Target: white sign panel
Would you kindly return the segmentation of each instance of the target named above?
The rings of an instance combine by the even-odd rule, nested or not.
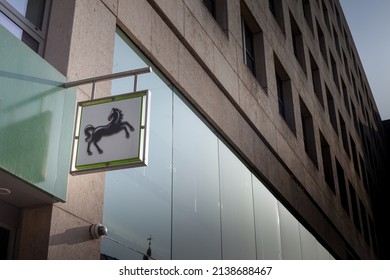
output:
[[[130,167],[147,165],[148,119],[148,110],[150,98],[149,90],[121,95],[112,96],[105,98],[82,102],[78,103],[78,114],[76,123],[74,147],[71,173],[82,172],[89,172]]]

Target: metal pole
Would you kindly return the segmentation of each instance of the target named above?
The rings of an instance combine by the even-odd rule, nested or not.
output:
[[[95,93],[96,83],[94,80],[92,83],[92,87],[91,100],[95,99],[94,98]]]
[[[138,75],[136,74],[134,77],[134,90],[132,91],[136,92],[137,90]]]
[[[105,75],[89,78],[76,81],[68,82],[63,84],[62,87],[67,88],[75,87],[78,86],[90,83],[116,79],[131,76],[149,73],[153,72],[152,71],[151,67],[144,67],[146,68],[141,68],[127,71],[121,72]]]

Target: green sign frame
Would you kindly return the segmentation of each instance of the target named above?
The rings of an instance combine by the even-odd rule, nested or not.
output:
[[[148,164],[148,149],[150,94],[149,90],[134,92],[81,102],[78,103],[72,154],[72,160],[70,172],[72,175],[105,171],[144,166]]]

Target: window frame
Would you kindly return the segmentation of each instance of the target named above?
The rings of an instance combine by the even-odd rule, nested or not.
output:
[[[51,6],[52,0],[46,0],[45,2],[42,21],[42,27],[40,28],[36,26],[31,22],[27,18],[21,14],[9,3],[5,0],[0,0],[0,12],[11,21],[19,28],[20,28],[23,33],[25,33],[33,39],[38,43],[38,49],[33,51],[36,51],[39,55],[43,56],[47,34],[48,28],[48,24]],[[22,38],[19,39],[25,43]],[[8,29],[7,27],[4,28]]]
[[[244,62],[246,66],[250,69],[254,76],[256,76],[256,61],[255,57],[254,38],[254,34],[250,28],[244,17],[242,17],[242,28],[243,40],[244,58]],[[248,58],[249,58],[252,64],[251,63],[251,67],[248,62]],[[248,50],[248,45],[250,45],[251,50]],[[249,37],[250,41],[249,43],[247,39]],[[246,35],[251,35],[249,36]]]
[[[280,115],[291,131],[296,137],[296,126],[295,115],[294,100],[291,82],[290,76],[289,76],[284,67],[274,52],[275,81],[277,98],[278,98],[278,107]],[[281,106],[280,101],[284,105]],[[280,110],[283,109],[283,111]]]

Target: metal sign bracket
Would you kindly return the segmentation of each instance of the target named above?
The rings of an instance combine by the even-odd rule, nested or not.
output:
[[[132,70],[109,74],[80,80],[67,82],[62,85],[62,87],[67,88],[75,87],[78,86],[86,84],[92,83],[92,87],[91,100],[95,99],[94,98],[96,87],[96,83],[98,82],[110,80],[127,77],[132,76],[134,76],[134,86],[133,91],[135,92],[137,91],[138,79],[138,75],[149,73],[153,72],[152,71],[151,67],[144,67],[146,68],[141,68]]]

